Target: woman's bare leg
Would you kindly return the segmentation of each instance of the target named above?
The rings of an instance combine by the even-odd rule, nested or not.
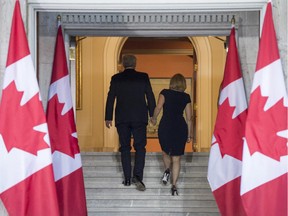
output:
[[[181,166],[180,162],[181,156],[172,156],[172,185],[176,186],[177,181],[179,176]]]
[[[167,155],[163,150],[162,154],[163,158],[162,156],[163,159],[165,170],[169,169],[170,171],[171,163],[171,156]]]
[[[163,150],[162,154],[163,162],[164,162],[164,166],[165,170],[162,177],[162,183],[165,185],[167,185],[168,181],[169,183],[170,174],[171,160],[171,156],[167,155]]]

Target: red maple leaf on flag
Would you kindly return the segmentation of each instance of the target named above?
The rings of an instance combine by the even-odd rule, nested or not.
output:
[[[231,107],[227,98],[219,107],[216,123],[214,131],[214,135],[219,145],[222,157],[226,154],[238,159],[238,160],[242,160],[243,143],[243,139],[245,131],[244,132],[246,117],[247,113],[246,110],[238,115],[236,118],[232,119],[233,113],[236,107]]]
[[[287,139],[276,134],[281,131],[287,130],[287,108],[284,107],[283,103],[283,99],[279,100],[275,105],[268,109],[269,110],[264,111],[264,107],[268,98],[261,96],[261,91],[259,86],[251,95],[249,111],[250,113],[247,122],[249,122],[246,126],[246,139],[250,149],[251,155],[257,151],[262,153],[274,159],[279,161],[281,156],[287,155]]]
[[[49,148],[48,144],[44,141],[44,137],[47,133],[37,131],[33,128],[47,122],[46,121],[45,116],[41,101],[39,99],[39,93],[32,97],[27,103],[22,106],[20,104],[23,94],[23,92],[17,91],[16,86],[14,80],[7,88],[3,89],[2,96],[2,100],[0,108],[1,117],[1,121],[6,123],[4,124],[0,124],[0,132],[2,135],[8,152],[13,148],[17,148],[35,155],[37,155],[37,151],[44,149]],[[37,113],[36,110],[44,113],[42,114]]]
[[[51,144],[52,152],[59,151],[68,155],[74,158],[74,155],[80,152],[78,144],[78,139],[71,135],[76,132],[76,127],[74,122],[74,118],[73,109],[71,109],[63,115],[61,113],[64,107],[64,103],[60,103],[57,94],[49,100],[49,105],[52,109],[49,109],[49,118],[47,118]]]

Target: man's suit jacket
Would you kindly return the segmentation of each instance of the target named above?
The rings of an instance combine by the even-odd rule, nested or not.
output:
[[[121,123],[138,122],[142,122],[147,124],[148,120],[148,111],[150,117],[153,116],[154,109],[156,105],[155,98],[151,86],[148,74],[142,72],[138,72],[133,69],[125,69],[124,71],[119,73],[112,76],[109,90],[106,103],[105,120],[113,120],[113,109],[115,100],[116,100],[115,115],[115,124],[116,126]]]

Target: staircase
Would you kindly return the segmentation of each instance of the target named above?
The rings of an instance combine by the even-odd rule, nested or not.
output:
[[[128,187],[121,184],[123,179],[121,166],[120,153],[95,152],[91,153],[82,153],[82,159],[85,182],[88,213],[89,216],[183,216],[213,216],[220,215],[216,204],[207,180],[207,175],[208,153],[188,153],[182,157],[181,170],[177,186],[178,188],[179,196],[171,196],[170,189],[172,185],[163,186],[160,182],[161,177],[164,170],[163,166],[161,153],[147,153],[143,181],[146,186],[146,191],[136,191],[134,184]]]

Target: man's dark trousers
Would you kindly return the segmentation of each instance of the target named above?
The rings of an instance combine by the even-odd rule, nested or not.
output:
[[[134,141],[133,146],[135,150],[135,159],[133,172],[133,176],[138,177],[138,179],[142,181],[143,179],[143,173],[145,164],[146,146],[147,142],[146,137],[146,128],[147,124],[143,122],[133,122],[129,123],[123,123],[116,125],[119,136],[120,142],[121,161],[125,179],[130,179],[131,177],[131,134],[133,137]]]

